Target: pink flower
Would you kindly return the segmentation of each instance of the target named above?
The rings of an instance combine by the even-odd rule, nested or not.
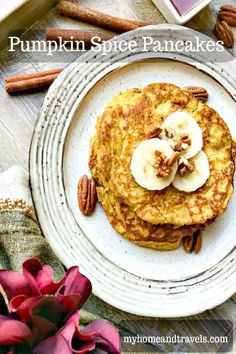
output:
[[[107,353],[120,354],[119,335],[116,329],[108,322],[101,320],[95,321],[82,330],[78,329],[79,319],[79,310],[91,294],[92,289],[90,281],[83,275],[79,271],[78,267],[71,267],[59,282],[53,282],[53,269],[49,266],[44,266],[36,259],[31,259],[23,263],[23,274],[7,270],[0,270],[0,283],[8,299],[8,308],[6,305],[3,297],[0,293],[0,353],[19,354],[17,353],[50,354],[60,354],[87,353],[96,349],[100,349]]]
[[[95,350],[97,347],[102,350],[106,353],[120,353],[118,342],[119,344],[119,336],[117,332],[113,326],[107,321],[99,320],[95,321],[82,330],[79,330],[77,324],[79,321],[79,310],[69,318],[69,319],[59,332],[54,336],[47,339],[41,342],[35,349],[34,354],[66,354],[77,353],[82,354],[91,351]]]

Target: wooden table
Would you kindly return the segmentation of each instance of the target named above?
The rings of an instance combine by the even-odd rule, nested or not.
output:
[[[47,91],[10,96],[5,92],[4,85],[4,77],[7,75],[23,72],[37,71],[57,67],[64,67],[67,63],[79,54],[71,53],[66,62],[60,59],[60,62],[53,62],[45,55],[40,55],[33,53],[23,53],[19,51],[10,55],[7,49],[0,53],[0,149],[1,153],[0,166],[0,172],[15,164],[20,165],[28,171],[29,148],[35,122],[45,95]],[[103,0],[99,1],[93,0],[81,0],[80,3],[122,17],[138,19],[148,22],[155,23],[163,23],[165,20],[153,4],[151,0]],[[38,22],[30,29],[24,32],[23,39],[44,39],[45,27],[78,28],[87,28],[96,29],[96,27],[84,24],[80,22],[60,16],[54,7],[43,19]],[[149,334],[148,325],[143,329],[141,317],[130,315],[112,308],[93,296],[86,307],[88,311],[93,311],[101,316],[111,320],[116,324],[120,324],[123,319],[133,320],[135,324],[132,327],[131,332]],[[187,24],[191,28],[212,33],[212,29],[216,20],[216,14],[221,4],[225,3],[225,1],[216,0]],[[235,321],[236,313],[236,305],[235,307],[236,295],[224,304],[212,310],[198,316],[190,317],[196,319],[227,319]],[[174,332],[183,333],[174,321],[168,323],[164,321],[159,325],[159,332],[162,333],[162,329],[165,328],[165,334]],[[173,348],[166,346],[160,352],[170,352]],[[227,3],[236,4],[236,0],[227,1]],[[194,334],[194,329],[188,332]],[[218,348],[213,352],[218,352]],[[191,351],[191,345],[188,350]],[[160,348],[155,351],[159,352]]]

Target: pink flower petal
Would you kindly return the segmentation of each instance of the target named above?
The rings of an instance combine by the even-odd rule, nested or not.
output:
[[[54,324],[49,321],[44,319],[45,318],[37,317],[36,316],[32,318],[32,324],[31,324],[33,336],[32,343],[33,341],[34,346],[36,345],[47,338],[53,335],[57,332],[57,328]]]
[[[32,328],[33,336],[34,343],[37,343],[41,340],[45,339],[49,335],[51,335],[56,332],[63,315],[62,308],[59,301],[56,297],[52,296],[39,296],[31,298],[17,297],[13,298],[10,304],[11,311],[16,313],[17,315],[23,322],[28,324]]]
[[[7,296],[9,301],[14,297],[19,295],[34,296],[35,294],[34,290],[30,285],[24,275],[20,274],[19,273],[7,270],[0,270],[0,284],[4,290]]]
[[[44,268],[43,267],[40,261],[36,259],[30,259],[24,262],[22,267],[23,269],[23,274],[28,281],[31,286],[35,291],[36,296],[37,295],[41,295],[41,293],[36,281],[36,279],[35,279],[39,271],[40,271]]]
[[[121,352],[120,345],[120,339],[119,334],[116,328],[112,324],[107,321],[103,320],[97,320],[93,322],[80,331],[78,327],[79,321],[79,311],[75,312],[69,319],[66,324],[69,324],[73,323],[75,327],[75,332],[73,338],[73,353],[80,353],[78,350],[83,342],[89,341],[89,342],[93,341],[96,345],[96,349],[100,349],[107,353],[118,354]],[[66,335],[66,325],[63,330],[63,335],[67,338],[68,342],[71,338]]]
[[[59,301],[56,297],[52,296],[43,296],[38,303],[34,306],[33,306],[31,311],[32,317],[39,317],[51,322],[52,323],[57,327],[62,319],[63,314],[61,305]]]
[[[74,347],[72,350],[72,341],[73,343],[75,333],[78,328],[79,316],[78,310],[74,315],[72,315],[65,325],[56,335],[45,340],[38,345],[35,349],[33,353],[34,354],[85,354],[95,349],[95,344],[92,342],[81,342],[78,349],[74,351]]]
[[[32,334],[28,326],[20,321],[14,320],[6,316],[4,316],[0,315],[0,345],[9,345],[18,344],[31,341]]]
[[[76,331],[76,330],[80,330],[78,328],[80,318],[80,314],[79,311],[75,311],[73,315],[72,314],[68,320],[67,320],[66,324],[62,327],[61,331],[63,334],[63,335],[67,342],[71,342],[74,335]]]
[[[65,296],[58,294],[57,297],[61,304],[64,313],[69,313],[69,314],[81,308],[81,296],[79,295],[71,295]]]
[[[92,288],[91,283],[88,278],[83,275],[79,272],[79,268],[75,266],[69,269],[64,279],[61,287],[58,292],[57,296],[61,301],[63,305],[66,312],[77,309],[81,308],[91,294]]]
[[[97,349],[110,354],[121,354],[119,335],[116,329],[107,321],[99,320],[92,323],[82,330],[80,331],[78,326],[79,322],[79,311],[76,311],[68,320],[61,330],[56,335],[41,342],[35,349],[33,353],[36,354],[85,354],[94,350]]]
[[[52,274],[49,274],[48,269],[49,267],[44,266],[42,271],[39,271],[36,277],[36,281],[39,288],[42,294],[46,294],[48,295],[55,294],[61,285],[63,280],[62,278],[62,280],[58,282],[54,282],[53,279],[53,271]]]
[[[84,329],[80,330],[78,326],[80,316],[79,311],[76,311],[69,319],[61,331],[66,340],[70,345],[72,352],[78,354],[83,354],[95,349],[100,349],[106,353],[113,354],[121,354],[120,344],[120,340],[119,333],[113,325],[107,321],[103,320],[97,320],[88,325]],[[72,329],[71,325],[74,325],[74,332],[72,336]]]
[[[32,315],[31,312],[32,308],[38,304],[42,298],[42,296],[38,296],[34,297],[30,297],[25,299],[23,297],[19,297],[13,298],[11,302],[10,301],[10,306],[9,306],[11,311],[17,313],[17,314],[21,321],[25,322],[26,323],[30,323],[32,319]]]
[[[63,336],[59,333],[54,336],[47,339],[43,341],[38,345],[37,345],[33,351],[33,354],[72,354],[71,349],[70,349],[68,344]]]
[[[31,259],[23,263],[23,274],[27,277],[28,281],[32,283],[34,285],[33,286],[37,287],[41,294],[44,295],[50,295],[55,294],[61,285],[63,281],[63,278],[62,280],[58,282],[54,282],[53,279],[53,269],[49,266],[43,266],[39,260],[35,259]]]
[[[80,354],[84,354],[89,352],[95,349],[95,344],[91,339],[89,336],[83,341],[78,340],[79,334],[79,330],[78,326],[80,317],[79,311],[76,311],[69,319],[63,328],[62,327],[61,333],[69,344],[72,353]]]
[[[12,299],[9,304],[9,308],[10,312],[16,312],[19,307],[23,302],[27,300],[27,296],[23,295],[18,295],[20,296],[16,296],[13,298]]]
[[[115,327],[110,323],[108,321],[102,320],[96,320],[90,324],[80,331],[79,336],[80,340],[84,338],[85,340],[89,335],[96,345],[96,348],[100,349],[108,353],[116,354],[120,354],[121,353],[120,344],[120,339],[119,334]]]
[[[22,269],[23,267],[23,274],[28,273],[29,273],[34,277],[39,271],[43,269],[43,265],[42,264],[39,260],[35,258],[33,258],[26,260],[23,264]]]

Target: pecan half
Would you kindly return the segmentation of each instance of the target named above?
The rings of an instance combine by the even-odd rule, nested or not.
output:
[[[83,175],[80,179],[78,185],[78,201],[79,207],[81,211],[85,216],[89,216],[90,215],[94,212],[96,206],[97,198],[96,184],[94,179],[93,178],[89,179],[86,175]]]
[[[228,25],[232,26],[236,26],[236,7],[232,5],[222,5],[218,14],[218,19],[221,21],[225,21]]]
[[[202,241],[203,229],[199,229],[195,232],[194,232],[193,236],[188,236],[183,238],[183,244],[184,248],[187,253],[191,253],[193,252],[197,254],[201,249],[202,245]]]
[[[228,24],[224,21],[223,21],[216,23],[216,24],[214,28],[214,32],[218,40],[224,41],[223,42],[225,47],[228,48],[232,48],[234,44],[234,35],[231,29]]]
[[[183,245],[184,249],[187,253],[191,253],[192,248],[193,244],[193,236],[187,236],[183,238]]]
[[[204,103],[207,101],[208,97],[208,93],[206,89],[202,87],[192,86],[187,86],[183,88],[193,95],[193,96]]]

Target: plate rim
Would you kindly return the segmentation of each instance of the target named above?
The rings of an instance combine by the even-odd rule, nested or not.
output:
[[[153,277],[149,278],[141,274],[138,274],[129,270],[114,262],[114,264],[118,265],[122,269],[132,274],[146,279],[159,280],[173,281],[185,279],[190,279],[190,278],[198,275],[216,265],[220,261],[225,258],[228,253],[232,250],[232,246],[231,248],[227,249],[227,252],[222,254],[219,258],[217,262],[211,262],[204,268],[206,269],[201,269],[197,272],[190,274],[186,274],[183,276],[176,278],[176,277],[165,279],[164,278],[156,279]],[[103,79],[106,80],[109,75],[113,75],[113,73],[121,71],[126,68],[130,66],[136,65],[139,63],[144,64],[152,60],[154,58],[148,58],[140,60],[140,59],[124,65],[116,66],[114,70],[112,67],[106,75],[105,75],[95,83],[95,86],[100,83]],[[64,148],[64,153],[68,144],[67,140],[69,132],[70,134],[71,127],[74,123],[74,116],[68,129],[65,141]],[[83,99],[87,100],[87,95],[89,95],[90,91],[88,91],[77,107],[76,112],[82,104],[83,106]],[[195,70],[197,70],[194,65],[190,65],[182,61],[178,61],[177,63],[191,66]],[[79,228],[81,228],[82,232],[86,234],[76,217],[74,216]],[[65,172],[63,168],[63,173],[64,173],[63,177],[65,182]],[[90,241],[93,245],[93,239],[89,238]],[[215,78],[216,83],[222,86]],[[160,61],[168,61],[160,58]],[[208,73],[204,73],[205,76],[209,75]],[[95,248],[97,248],[95,241],[94,243]],[[113,262],[111,258],[107,257],[109,259]],[[227,91],[230,97],[232,96]],[[212,81],[214,79],[211,77]],[[75,215],[74,213],[73,211],[73,215]],[[106,255],[103,256],[106,257]],[[153,62],[158,60],[158,59]],[[94,85],[92,88],[93,89]]]

